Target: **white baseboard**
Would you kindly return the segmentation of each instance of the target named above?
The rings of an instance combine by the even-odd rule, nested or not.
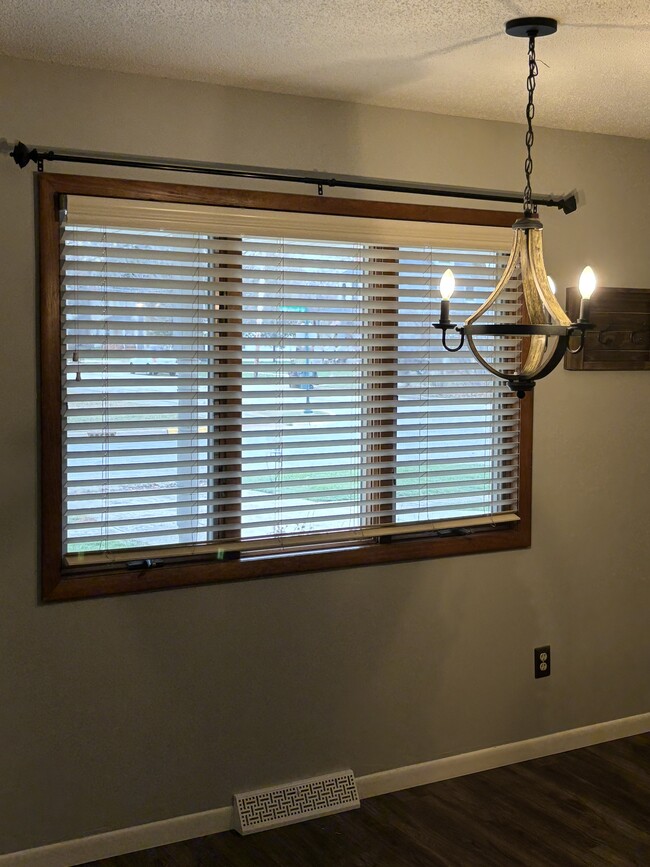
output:
[[[359,795],[363,799],[401,790],[560,753],[650,731],[650,713],[638,715],[560,732],[453,756],[367,775],[357,779]]]
[[[650,731],[650,712],[539,737],[362,776],[357,779],[359,795],[363,799],[563,752]],[[203,812],[99,834],[0,856],[0,867],[73,867],[84,863],[225,831],[232,828],[233,810],[228,806]]]
[[[92,861],[165,845],[229,830],[232,826],[232,807],[222,807],[216,809],[80,838],[4,855],[0,855],[0,866],[5,867],[72,867]]]

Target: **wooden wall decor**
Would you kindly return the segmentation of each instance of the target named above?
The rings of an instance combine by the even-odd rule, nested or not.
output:
[[[567,370],[650,370],[650,289],[637,289],[598,287],[590,302],[589,319],[597,328],[587,332],[583,352],[576,355],[565,354],[564,365]],[[573,322],[579,316],[580,294],[576,287],[567,288],[567,313]]]

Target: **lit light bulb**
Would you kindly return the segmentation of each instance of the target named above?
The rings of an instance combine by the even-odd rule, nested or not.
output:
[[[550,275],[547,275],[547,278],[549,286],[554,296],[555,295],[557,294],[556,284]]]
[[[439,284],[439,289],[441,296],[440,319],[436,326],[445,330],[452,326],[449,316],[450,300],[455,288],[455,279],[452,270],[448,268],[444,271]],[[444,341],[444,333],[443,335],[443,343]]]
[[[440,293],[443,299],[448,301],[452,297],[455,287],[455,278],[452,270],[448,268],[443,274],[440,281],[439,288]]]
[[[582,271],[579,282],[579,289],[581,296],[580,310],[578,322],[585,324],[589,323],[590,307],[590,300],[596,288],[596,277],[594,271],[590,266],[586,266]]]
[[[590,299],[596,288],[596,276],[593,270],[590,266],[586,266],[582,271],[579,282],[579,290],[583,299]]]

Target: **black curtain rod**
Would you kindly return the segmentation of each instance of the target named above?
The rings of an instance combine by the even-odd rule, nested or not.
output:
[[[162,170],[316,185],[321,195],[324,187],[333,187],[446,197],[521,204],[523,193],[443,185],[430,185],[419,183],[343,175],[335,177],[319,172],[304,174],[298,171],[183,160],[167,160],[139,156],[66,149],[48,149],[30,148],[19,140],[9,154],[20,168],[24,168],[31,162],[35,163],[41,172],[45,161],[66,162]],[[564,196],[544,195],[533,196],[532,202],[537,206],[559,208],[567,215],[577,209],[577,195],[575,191]]]

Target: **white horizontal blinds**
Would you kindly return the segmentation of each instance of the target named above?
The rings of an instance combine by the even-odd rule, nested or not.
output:
[[[479,366],[468,348],[454,353],[440,352],[440,333],[431,326],[439,317],[440,296],[437,288],[441,271],[450,266],[456,276],[457,290],[451,301],[451,320],[465,319],[461,304],[476,309],[496,283],[508,258],[504,252],[483,253],[479,265],[471,251],[427,249],[429,279],[426,284],[412,284],[408,277],[412,257],[420,257],[420,249],[402,249],[398,342],[398,368],[396,510],[398,523],[478,515],[494,515],[517,508],[519,402],[506,385]],[[514,286],[511,296],[500,306],[499,319],[517,320],[519,313],[518,297]],[[498,347],[500,361],[514,363],[520,350],[516,340],[501,340]],[[403,328],[403,315],[414,306],[420,311],[417,328]],[[488,361],[496,361],[495,346],[485,348]],[[453,331],[447,336],[453,349],[459,341]]]
[[[512,230],[498,227],[424,223],[402,220],[337,216],[235,208],[81,196],[67,196],[67,210],[77,226],[105,226],[131,230],[138,229],[227,238],[232,237],[230,246],[236,250],[238,237],[291,238],[305,240],[322,239],[339,242],[368,243],[390,247],[396,244],[423,246],[434,244],[446,249],[485,250],[510,250]]]
[[[445,268],[454,267],[458,286],[451,313],[462,320],[491,292],[504,264],[508,232],[480,229],[477,246],[469,245],[468,228],[391,222],[392,243],[384,241],[387,222],[188,207],[85,198],[70,198],[62,230],[65,503],[64,549],[70,561],[189,554],[206,550],[279,549],[331,540],[337,542],[444,526],[513,520],[517,502],[518,402],[465,352],[447,355],[431,325],[438,318],[438,281]],[[500,343],[500,358],[516,360],[518,346]],[[518,316],[517,300],[512,297],[502,315]]]
[[[213,327],[219,312],[217,283],[198,258],[206,249],[200,236],[181,238],[192,243],[192,266],[162,300],[154,283],[179,238],[166,233],[149,236],[123,232],[112,238],[103,226],[80,230],[64,223],[62,251],[64,458],[64,550],[68,553],[118,552],[158,545],[198,544],[213,538],[210,514],[214,499],[210,484],[221,425],[229,413],[225,406],[215,413],[219,380],[206,347],[209,340],[212,350],[228,343]]]

